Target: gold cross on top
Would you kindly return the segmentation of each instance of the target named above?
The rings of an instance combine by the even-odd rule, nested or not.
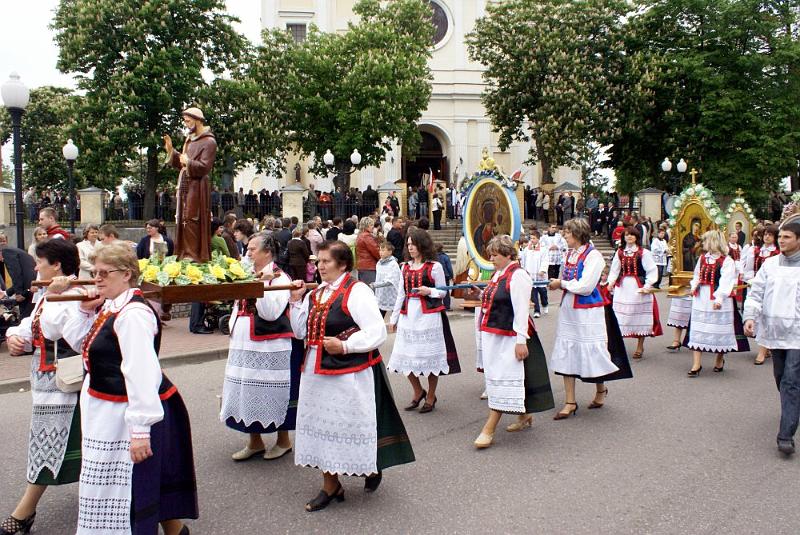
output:
[[[690,172],[690,173],[692,180],[692,184],[695,185],[696,183],[696,177],[699,172],[694,168],[692,168]]]

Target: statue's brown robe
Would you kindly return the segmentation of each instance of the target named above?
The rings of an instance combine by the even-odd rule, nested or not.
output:
[[[210,198],[210,174],[214,164],[217,148],[214,136],[208,128],[197,136],[190,136],[184,145],[184,152],[188,158],[188,165],[184,168],[180,161],[180,153],[173,150],[169,160],[172,166],[180,170],[177,198],[177,206],[175,252],[179,259],[190,259],[200,263],[210,261],[210,243],[211,239],[210,226],[211,213]]]

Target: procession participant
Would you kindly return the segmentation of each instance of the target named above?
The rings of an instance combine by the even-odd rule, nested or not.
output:
[[[437,403],[436,392],[439,375],[460,373],[460,365],[443,300],[446,291],[434,289],[446,285],[443,267],[436,260],[433,243],[427,231],[411,227],[408,232],[407,245],[409,261],[402,265],[403,287],[399,289],[389,326],[390,332],[397,332],[391,357],[387,369],[407,376],[413,388],[413,400],[404,410],[414,410],[424,401],[419,413],[430,413]],[[423,390],[419,376],[428,376],[428,391]]]
[[[662,227],[658,229],[656,236],[652,240],[650,248],[653,256],[653,259],[658,269],[658,278],[654,286],[656,288],[660,288],[662,280],[666,272],[667,263],[669,251],[666,236],[666,229]]]
[[[562,278],[552,280],[549,286],[551,290],[563,289],[563,293],[554,347],[551,357],[551,368],[553,372],[564,377],[565,393],[565,407],[554,416],[555,420],[565,419],[577,412],[578,407],[575,396],[575,378],[590,379],[610,375],[620,369],[612,362],[608,347],[608,338],[604,310],[604,301],[597,287],[605,264],[602,254],[591,245],[589,225],[584,219],[574,219],[565,223],[565,239],[570,250],[565,263]],[[595,398],[591,404],[603,406],[608,392],[603,382],[597,382]]]
[[[549,262],[549,255],[547,250],[542,247],[539,231],[534,228],[531,233],[527,248],[523,250],[523,257],[524,261],[521,262],[532,281],[543,282],[548,280]],[[543,286],[539,287],[532,287],[530,299],[534,302],[534,318],[539,318],[542,311],[546,316],[549,312],[548,303],[548,292],[546,287]]]
[[[750,261],[747,267],[751,267],[751,271],[744,276],[748,280],[752,280],[757,274],[767,259],[780,254],[780,250],[776,247],[779,231],[777,225],[767,225],[759,235],[761,239],[762,243],[752,247],[750,254]],[[763,365],[765,358],[769,356],[769,351],[766,347],[760,346],[754,361],[754,365]]]
[[[78,354],[62,338],[61,329],[67,317],[79,307],[77,302],[50,302],[45,299],[38,299],[31,316],[23,319],[18,326],[10,327],[7,332],[7,341],[10,355],[18,356],[34,350],[31,366],[32,413],[28,443],[27,482],[25,493],[10,516],[0,523],[0,533],[7,535],[29,532],[36,516],[36,507],[48,486],[77,482],[80,471],[80,412],[77,406],[79,394],[62,392],[56,385],[55,368],[57,359]],[[77,247],[69,240],[48,240],[37,244],[35,251],[37,272],[43,280],[54,280],[44,292],[47,296],[60,294],[69,288],[69,277],[73,277],[79,270],[79,259]]]
[[[687,296],[671,298],[670,311],[668,316],[667,325],[673,327],[673,339],[672,344],[666,347],[670,351],[675,352],[679,351],[682,346],[682,339],[684,329],[688,328],[692,307],[692,300],[691,293]]]
[[[203,113],[199,108],[191,107],[181,113],[185,126],[189,131],[181,153],[174,149],[169,134],[163,137],[168,163],[180,171],[178,179],[175,252],[179,259],[188,259],[198,262],[206,262],[210,260],[210,245],[211,235],[210,228],[211,212],[210,189],[210,175],[213,167],[217,150],[217,145],[214,135],[206,124]]]
[[[529,315],[529,299],[531,287],[531,277],[516,262],[517,252],[509,235],[501,235],[493,238],[487,246],[486,251],[495,268],[492,278],[482,293],[482,305],[476,308],[475,318],[478,367],[483,369],[490,412],[487,419],[474,444],[479,450],[492,446],[496,428],[503,413],[517,414],[517,420],[505,429],[510,432],[517,432],[532,426],[533,413],[553,409],[554,402],[548,374],[545,354]]]
[[[742,250],[738,242],[738,234],[735,230],[728,233],[728,243],[729,255],[734,261],[736,269],[737,279],[737,283],[735,291],[735,297],[737,302],[739,303],[743,302],[743,289],[737,287],[743,284],[743,273],[744,265],[742,259]]]
[[[289,290],[263,292],[263,297],[253,300],[239,300],[235,303],[230,320],[230,342],[224,380],[220,418],[228,427],[250,435],[247,445],[232,455],[233,461],[242,461],[261,454],[266,461],[280,458],[292,449],[289,431],[295,429],[296,407],[298,395],[300,368],[303,356],[302,343],[294,343],[288,310]],[[247,252],[257,273],[261,273],[266,287],[274,285],[289,285],[292,280],[273,263],[278,246],[273,234],[258,233],[248,240]],[[277,442],[267,452],[261,434],[277,432]]]
[[[744,306],[744,331],[749,336],[755,335],[758,344],[772,350],[774,374],[781,401],[781,415],[777,441],[778,449],[783,453],[789,455],[795,452],[794,438],[800,417],[800,345],[797,334],[800,329],[800,302],[797,298],[800,293],[800,221],[786,222],[779,230],[780,257],[765,260],[753,281]],[[789,299],[792,294],[796,299]]]
[[[397,299],[397,294],[403,283],[403,276],[394,253],[394,247],[392,243],[386,239],[381,239],[379,247],[380,259],[376,264],[376,275],[375,286],[384,283],[389,283],[389,286],[385,286],[378,288],[374,288],[375,295],[382,315],[390,317]]]
[[[317,468],[323,472],[323,485],[318,495],[306,504],[306,511],[312,512],[324,509],[334,500],[344,501],[344,491],[339,480],[341,475],[366,476],[365,491],[374,492],[382,481],[382,471],[389,467],[414,461],[413,451],[392,395],[378,349],[386,338],[386,328],[372,290],[349,275],[353,267],[353,257],[348,246],[340,241],[327,241],[320,245],[318,252],[318,267],[322,282],[318,288],[303,297],[305,286],[302,281],[293,281],[298,289],[292,290],[290,299],[291,325],[296,338],[308,340],[300,383],[295,444],[295,464]]]
[[[659,318],[657,302],[654,295],[649,292],[658,279],[658,270],[651,252],[641,247],[641,232],[636,227],[628,227],[624,233],[625,247],[618,249],[613,258],[608,279],[608,289],[614,297],[613,306],[623,337],[637,339],[637,347],[633,355],[633,359],[641,359],[643,355],[645,337],[659,336],[663,333]]]
[[[562,235],[558,231],[557,225],[551,223],[546,234],[542,236],[540,241],[542,248],[548,251],[549,256],[548,261],[548,277],[551,279],[557,279],[559,275],[564,259],[564,254],[567,249],[567,243]]]
[[[697,377],[702,369],[701,361],[702,351],[717,353],[714,369],[715,373],[723,371],[724,363],[724,352],[745,351],[750,347],[743,348],[737,338],[735,319],[738,312],[731,297],[736,281],[736,269],[733,259],[728,256],[727,241],[719,230],[710,230],[702,235],[702,245],[704,252],[697,262],[690,287],[693,297],[688,339],[684,345],[693,351],[693,365],[687,375],[691,377]]]
[[[53,239],[59,239],[70,240],[71,238],[70,233],[60,227],[57,221],[57,214],[54,208],[50,207],[45,207],[40,210],[39,215],[39,226],[43,227],[46,230],[48,238]]]
[[[187,410],[177,389],[161,371],[158,360],[161,335],[160,322],[135,285],[139,275],[138,263],[134,250],[124,243],[118,242],[101,247],[94,255],[95,288],[85,290],[92,299],[81,303],[79,311],[66,322],[63,333],[65,340],[73,347],[81,347],[86,373],[80,397],[81,425],[83,435],[77,535],[114,533],[157,534],[159,521],[166,535],[186,535],[190,531],[179,519],[198,518],[198,509],[190,427]]]

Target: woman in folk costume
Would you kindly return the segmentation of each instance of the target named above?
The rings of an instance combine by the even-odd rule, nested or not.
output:
[[[743,279],[748,281],[754,278],[767,259],[780,254],[780,250],[776,247],[779,230],[776,225],[770,225],[765,227],[760,235],[760,239],[750,250],[749,260],[744,268],[745,272]],[[754,362],[755,365],[762,365],[766,357],[769,356],[769,350],[759,345],[759,350]]]
[[[693,351],[693,365],[688,373],[688,377],[697,377],[702,369],[701,360],[702,352],[712,352],[717,354],[714,372],[722,372],[724,365],[724,353],[749,350],[749,345],[743,335],[742,322],[734,300],[731,296],[737,281],[736,267],[733,259],[729,256],[726,241],[723,233],[717,230],[708,230],[702,237],[703,253],[697,262],[690,288],[693,296],[691,318],[686,346]]]
[[[48,486],[78,482],[81,464],[80,453],[80,412],[78,408],[78,393],[63,393],[56,385],[55,368],[57,359],[78,355],[62,338],[62,327],[67,317],[79,307],[77,302],[49,302],[40,296],[31,315],[23,319],[18,326],[7,328],[7,341],[10,355],[15,356],[34,350],[30,373],[32,404],[32,413],[28,446],[27,485],[24,495],[10,516],[0,523],[0,534],[6,535],[29,532],[34,521],[37,505]],[[46,290],[45,296],[60,294],[69,288],[69,279],[79,272],[79,252],[71,241],[55,239],[38,243],[35,248],[36,268],[41,280],[54,280]]]
[[[341,475],[366,476],[365,491],[374,492],[382,480],[382,469],[414,461],[413,450],[393,399],[378,348],[386,339],[386,328],[374,295],[367,285],[351,277],[349,273],[353,268],[353,257],[348,246],[340,241],[328,241],[319,246],[318,267],[322,282],[319,287],[304,297],[305,287],[301,281],[293,281],[299,288],[291,291],[291,324],[296,338],[305,338],[307,342],[299,395],[295,444],[295,461],[297,465],[317,468],[323,472],[323,486],[317,496],[305,505],[308,512],[324,509],[334,500],[344,501],[344,491],[339,480]]]
[[[649,291],[658,279],[658,268],[654,261],[652,253],[641,246],[641,232],[632,226],[624,231],[624,248],[618,249],[613,258],[608,280],[608,287],[613,296],[613,306],[623,338],[637,338],[637,347],[633,355],[633,359],[641,359],[644,351],[644,338],[663,335],[659,318],[657,302],[654,295]]]
[[[555,407],[548,374],[545,355],[529,313],[529,303],[532,284],[530,276],[516,261],[517,251],[509,235],[501,235],[492,239],[486,249],[495,268],[495,272],[482,294],[482,303],[475,313],[478,366],[483,369],[489,408],[489,416],[474,444],[479,449],[488,448],[493,442],[496,428],[503,413],[517,414],[517,420],[505,429],[512,433],[532,426],[533,413],[548,410]]]
[[[739,246],[738,239],[738,234],[735,230],[728,233],[728,243],[729,255],[734,261],[736,269],[737,279],[737,284],[735,290],[735,298],[738,303],[743,303],[743,288],[738,287],[743,284],[744,276],[744,261],[742,248]]]
[[[198,518],[198,508],[189,417],[177,388],[162,373],[158,360],[161,335],[160,322],[135,285],[139,275],[138,262],[134,251],[125,243],[119,242],[101,247],[94,255],[95,288],[86,290],[93,299],[81,303],[79,311],[68,320],[64,329],[64,338],[73,347],[81,347],[86,371],[80,402],[83,439],[77,534],[157,534],[159,522],[167,535],[187,535],[190,529],[178,519]]]
[[[300,368],[303,356],[302,342],[294,339],[289,317],[289,290],[265,291],[263,297],[255,300],[241,300],[234,305],[230,322],[230,345],[226,367],[220,418],[228,427],[250,435],[246,447],[232,455],[233,460],[240,461],[262,454],[265,460],[277,459],[289,452],[292,446],[288,431],[295,429],[296,407],[298,397]],[[292,280],[273,263],[279,245],[272,234],[259,233],[249,239],[247,253],[253,264],[256,273],[261,273],[266,288],[273,285],[289,285]],[[277,442],[265,454],[265,445],[261,435],[277,432]]]
[[[619,368],[612,361],[608,348],[608,337],[604,309],[604,300],[597,287],[605,264],[602,254],[590,244],[590,227],[584,219],[572,219],[564,224],[565,238],[570,249],[565,262],[561,278],[552,280],[549,286],[551,290],[563,289],[563,294],[555,343],[551,358],[551,368],[553,372],[564,377],[565,393],[565,407],[554,416],[555,420],[565,419],[578,411],[575,393],[575,378],[583,380],[601,378],[617,372]],[[604,382],[597,380],[595,397],[589,408],[602,408],[608,392]]]
[[[416,409],[424,400],[420,413],[427,413],[433,410],[437,401],[436,392],[439,375],[460,373],[460,366],[453,338],[443,302],[446,291],[434,289],[446,285],[444,272],[441,264],[435,261],[436,256],[433,243],[427,231],[410,227],[407,239],[407,251],[411,260],[403,264],[402,269],[404,283],[398,294],[390,323],[389,330],[397,332],[391,357],[387,369],[407,376],[413,388],[413,401],[404,409],[408,411]],[[419,376],[428,376],[428,390],[423,390]]]

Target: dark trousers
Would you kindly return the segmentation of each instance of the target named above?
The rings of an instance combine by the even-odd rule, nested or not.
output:
[[[440,210],[436,210],[432,212],[433,216],[434,224],[434,230],[440,230],[441,228],[441,221],[442,211]]]
[[[561,265],[550,265],[548,268],[548,278],[551,279],[555,279],[559,278]]]
[[[205,328],[205,303],[193,302],[191,306],[189,325],[189,332],[196,332]]]
[[[780,394],[781,412],[779,431],[777,436],[778,440],[792,440],[797,430],[800,417],[800,349],[772,349],[773,369],[775,380]]]
[[[664,271],[666,267],[666,265],[657,265],[658,273],[658,278],[656,282],[654,287],[656,288],[660,288],[660,286],[664,273]]]
[[[540,298],[541,300],[541,306],[548,307],[549,303],[548,298],[548,291],[546,287],[535,287],[531,289],[531,299],[534,304],[534,311],[539,314],[540,310]]]

